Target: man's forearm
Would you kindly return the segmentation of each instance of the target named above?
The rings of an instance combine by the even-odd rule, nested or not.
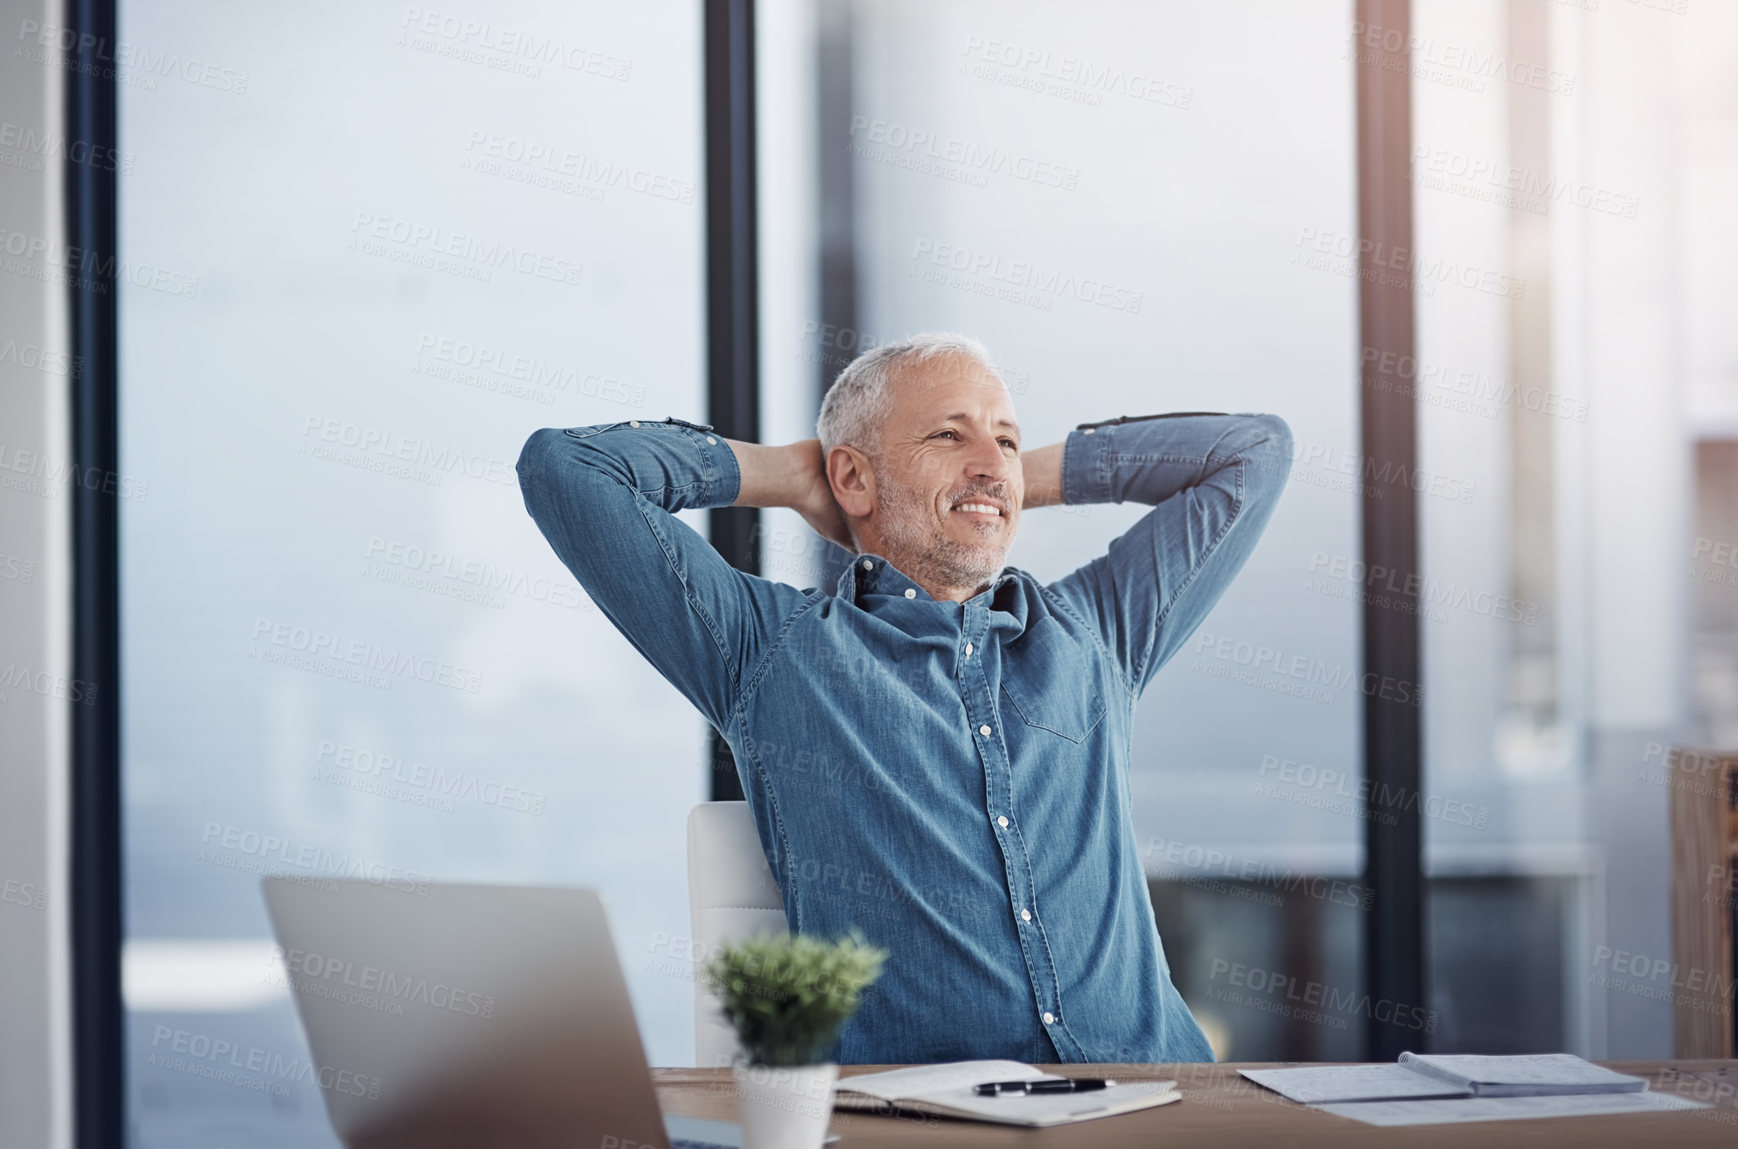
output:
[[[735,506],[770,508],[775,507],[802,508],[812,499],[818,474],[819,441],[812,439],[781,446],[762,445],[726,438],[725,442],[736,456],[741,474],[741,485]]]
[[[1022,503],[1022,509],[1062,504],[1062,468],[1064,443],[1059,442],[1023,453],[1021,457],[1024,473],[1025,494]]]

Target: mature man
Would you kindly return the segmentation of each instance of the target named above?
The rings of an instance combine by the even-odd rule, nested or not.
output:
[[[924,335],[866,353],[843,371],[824,400],[815,439],[775,448],[724,439],[681,419],[542,430],[530,437],[517,466],[528,510],[558,554],[614,625],[697,707],[729,743],[793,932],[835,936],[854,926],[892,953],[880,980],[831,1053],[841,1063],[923,1062],[999,1056],[1029,1062],[1211,1061],[1212,1051],[1168,974],[1131,822],[1128,767],[1134,700],[1208,612],[1255,546],[1290,469],[1290,431],[1277,416],[1202,414],[1126,417],[1077,427],[1063,442],[1024,451],[1007,389],[981,344],[957,335]],[[853,552],[835,586],[803,589],[738,572],[672,512],[724,505],[795,508],[821,534]],[[1130,500],[1155,507],[1096,559],[1049,585],[1002,562],[1026,508]]]

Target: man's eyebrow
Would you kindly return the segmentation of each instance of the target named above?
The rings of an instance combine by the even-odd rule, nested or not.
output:
[[[943,417],[944,421],[967,421],[969,417],[968,413],[964,412],[956,412]],[[1018,425],[1011,420],[1005,419],[1001,419],[995,424],[999,427],[1010,427],[1018,432]]]

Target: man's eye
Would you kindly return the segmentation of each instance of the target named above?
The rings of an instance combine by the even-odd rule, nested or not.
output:
[[[939,437],[941,435],[953,435],[957,437],[957,433],[951,430],[943,430],[945,431],[938,432],[936,437]]]
[[[1017,443],[1010,439],[1004,439],[1000,441],[1006,445],[1018,449]]]

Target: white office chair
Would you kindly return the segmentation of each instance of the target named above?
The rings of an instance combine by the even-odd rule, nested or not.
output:
[[[734,1032],[723,1019],[716,996],[707,988],[699,966],[716,954],[721,944],[766,932],[781,934],[788,932],[781,894],[763,854],[754,821],[745,802],[705,802],[692,809],[687,824],[687,858],[692,932],[696,962],[695,1000],[696,1064],[705,1068],[730,1065],[738,1047]]]

